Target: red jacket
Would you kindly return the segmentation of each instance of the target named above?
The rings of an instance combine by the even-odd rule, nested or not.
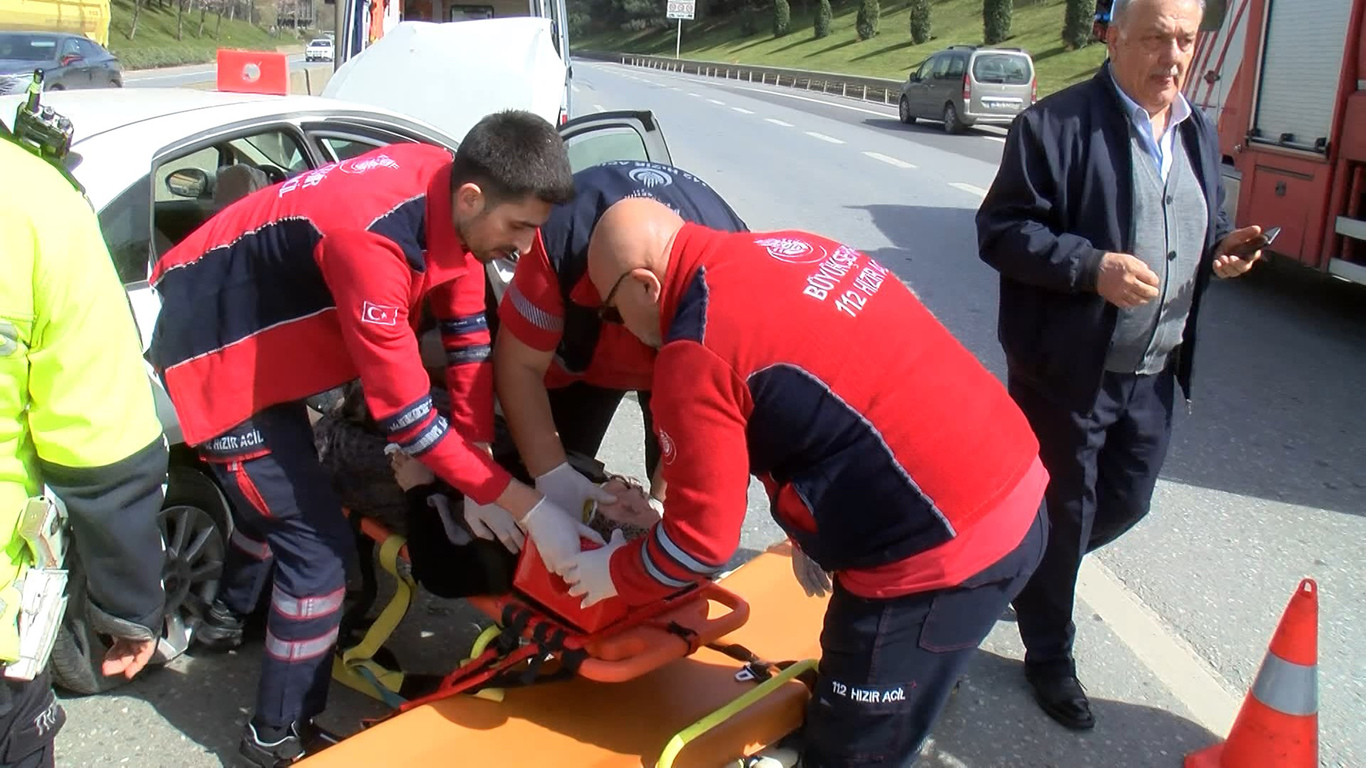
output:
[[[886,597],[957,585],[1015,548],[1037,516],[1047,479],[1032,430],[999,381],[943,328],[895,275],[865,255],[831,240],[800,232],[727,234],[687,224],[675,238],[661,305],[661,328],[665,341],[656,361],[651,404],[668,490],[663,519],[648,536],[615,552],[611,566],[616,590],[631,603],[645,603],[716,573],[738,548],[751,471],[769,490],[774,518],[815,562],[834,573],[849,591],[868,597]]]
[[[228,431],[268,406],[303,399],[360,377],[371,414],[404,449],[479,503],[492,502],[506,487],[511,477],[475,444],[493,440],[493,394],[483,268],[464,247],[451,223],[450,154],[440,148],[406,144],[389,146],[300,175],[236,201],[163,256],[155,266],[150,280],[163,301],[150,349],[150,360],[163,378],[188,444],[198,445]],[[430,381],[420,359],[415,331],[425,299],[440,322],[448,363],[446,380],[452,396],[452,414],[436,413],[429,395]]]

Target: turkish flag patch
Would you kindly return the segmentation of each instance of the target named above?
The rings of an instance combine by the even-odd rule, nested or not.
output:
[[[400,310],[396,307],[381,305],[366,301],[362,305],[361,321],[368,323],[380,325],[393,326],[397,324]]]

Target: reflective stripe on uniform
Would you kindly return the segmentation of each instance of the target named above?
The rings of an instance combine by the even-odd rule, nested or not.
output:
[[[258,560],[265,560],[272,557],[272,553],[267,542],[256,540],[248,537],[238,529],[233,529],[229,541],[233,546]]]
[[[1258,701],[1279,712],[1293,716],[1304,716],[1316,714],[1318,710],[1317,666],[1298,664],[1284,660],[1272,653],[1268,653],[1251,690],[1252,694]]]
[[[563,319],[550,314],[534,304],[522,294],[514,282],[507,287],[506,294],[511,301],[513,306],[524,319],[542,330],[553,332],[559,332],[563,330]]]
[[[335,627],[323,635],[309,639],[294,641],[285,641],[278,638],[268,630],[265,639],[265,651],[273,658],[286,662],[301,661],[316,657],[329,652],[337,640],[340,629]]]
[[[483,362],[489,359],[491,352],[491,345],[485,344],[446,349],[446,357],[448,365],[457,365]]]
[[[716,567],[707,565],[696,559],[674,543],[669,537],[663,525],[655,525],[656,539],[666,554],[681,566],[688,570],[703,576],[708,576],[720,569]]]
[[[276,585],[272,595],[272,607],[285,618],[299,620],[321,617],[336,612],[342,606],[346,590],[342,587],[327,595],[298,598],[288,595]]]
[[[690,582],[674,579],[663,572],[654,561],[647,545],[648,539],[641,539],[642,563],[650,577],[667,587],[676,588],[681,588],[689,586]]]

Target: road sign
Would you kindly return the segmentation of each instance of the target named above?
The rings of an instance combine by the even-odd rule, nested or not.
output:
[[[667,4],[667,19],[694,20],[695,4],[695,0],[669,0]]]

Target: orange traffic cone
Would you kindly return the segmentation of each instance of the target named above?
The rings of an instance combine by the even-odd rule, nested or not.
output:
[[[1311,579],[1304,579],[1291,599],[1270,644],[1268,653],[1225,742],[1189,755],[1185,761],[1185,768],[1318,768],[1317,683],[1317,641],[1318,619],[1317,584]]]

